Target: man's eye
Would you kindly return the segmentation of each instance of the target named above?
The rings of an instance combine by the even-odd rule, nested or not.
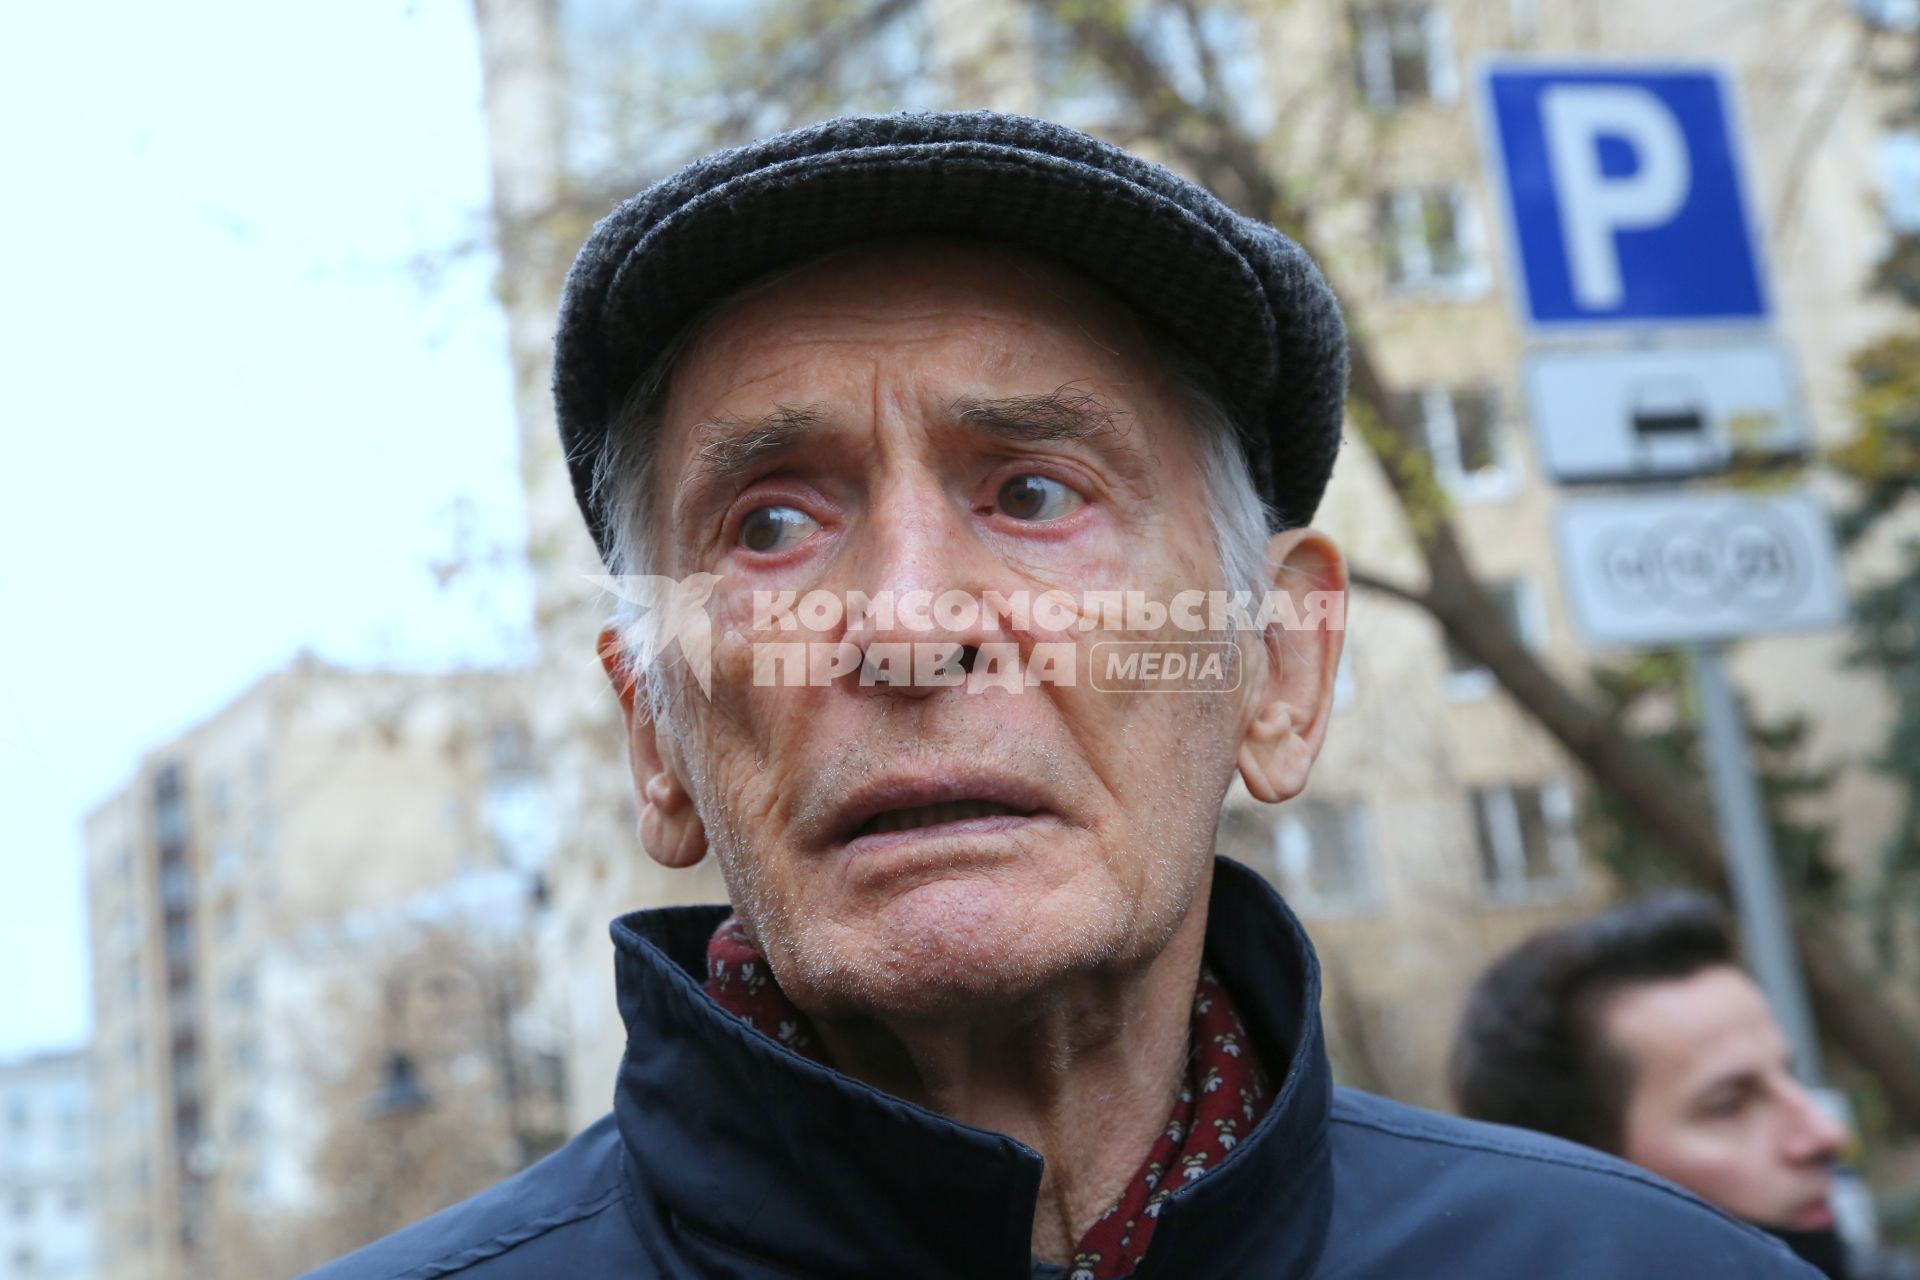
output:
[[[819,527],[818,522],[796,508],[774,505],[754,509],[743,518],[738,537],[738,545],[757,552],[776,552],[796,545]]]
[[[1727,1119],[1736,1116],[1744,1109],[1745,1097],[1741,1094],[1730,1094],[1711,1099],[1702,1107],[1702,1113],[1711,1119]]]
[[[1011,478],[1001,488],[997,496],[998,509],[1019,521],[1044,521],[1058,518],[1070,513],[1081,505],[1082,499],[1073,489],[1047,476],[1028,474]]]

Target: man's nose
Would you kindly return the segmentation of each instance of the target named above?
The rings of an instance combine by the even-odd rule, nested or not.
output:
[[[959,586],[977,543],[968,511],[947,492],[939,477],[917,464],[889,473],[876,487],[859,535],[860,548],[851,567],[858,580],[849,585],[875,593],[923,590],[935,594]]]
[[[843,589],[866,593],[872,604],[867,610],[849,612],[845,636],[862,654],[869,684],[917,694],[929,693],[946,684],[902,682],[902,662],[914,662],[921,675],[927,675],[930,656],[943,682],[951,682],[953,670],[969,671],[980,646],[995,637],[981,600],[992,579],[994,559],[980,541],[969,513],[930,472],[916,468],[888,477],[870,506]],[[877,663],[883,660],[889,670],[876,679]]]
[[[1791,1126],[1788,1136],[1788,1153],[1796,1163],[1832,1164],[1841,1154],[1848,1138],[1845,1129],[1809,1090],[1795,1081],[1787,1084],[1787,1100],[1791,1115]]]

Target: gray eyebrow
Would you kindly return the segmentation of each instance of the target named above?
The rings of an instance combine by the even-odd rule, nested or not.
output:
[[[1084,441],[1116,431],[1116,423],[1124,416],[1123,411],[1091,392],[1067,383],[1046,394],[993,398],[961,397],[948,406],[956,420],[1010,440],[1033,443],[1065,440]]]
[[[702,438],[689,469],[705,481],[731,479],[745,473],[764,458],[784,452],[827,419],[827,412],[819,406],[781,406],[764,415],[747,419],[725,418],[708,421],[697,429]]]

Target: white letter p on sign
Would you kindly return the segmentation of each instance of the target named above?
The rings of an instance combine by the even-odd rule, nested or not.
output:
[[[1685,204],[1690,188],[1690,166],[1685,141],[1676,119],[1655,95],[1640,88],[1611,85],[1557,85],[1541,94],[1544,131],[1553,175],[1574,296],[1585,308],[1616,308],[1625,300],[1615,236],[1618,231],[1654,227],[1670,219]],[[1610,176],[1602,171],[1599,142],[1604,136],[1619,139],[1633,150],[1637,166],[1630,174]]]

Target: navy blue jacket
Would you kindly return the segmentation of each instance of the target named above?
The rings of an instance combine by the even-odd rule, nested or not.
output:
[[[719,1008],[702,993],[705,949],[723,908],[682,908],[634,913],[613,923],[620,1008],[629,1033],[612,1112],[544,1161],[488,1191],[319,1270],[313,1280],[516,1280],[528,1278],[1014,1280],[1061,1274],[1029,1260],[1030,1227],[1043,1161],[1013,1138],[961,1125],[803,1059]],[[1272,1108],[1226,1162],[1166,1200],[1138,1279],[1410,1280],[1642,1278],[1808,1280],[1818,1275],[1775,1241],[1645,1172],[1585,1148],[1521,1131],[1456,1120],[1332,1086],[1318,1015],[1319,966],[1301,926],[1261,878],[1224,859],[1217,864],[1207,936],[1208,957],[1233,994],[1262,1060],[1281,1082]]]

